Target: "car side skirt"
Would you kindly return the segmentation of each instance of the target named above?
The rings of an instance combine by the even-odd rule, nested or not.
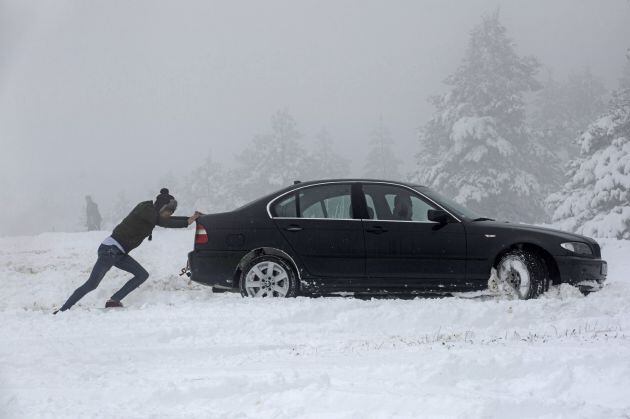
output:
[[[300,287],[303,294],[321,295],[339,292],[401,294],[418,293],[441,293],[475,291],[487,288],[487,279],[458,281],[448,281],[437,279],[419,281],[407,278],[346,278],[342,279],[304,276],[300,280]],[[238,279],[235,275],[240,263],[249,252],[243,251],[218,251],[205,250],[189,252],[189,264],[192,280],[200,284],[227,289],[232,289],[238,287]]]

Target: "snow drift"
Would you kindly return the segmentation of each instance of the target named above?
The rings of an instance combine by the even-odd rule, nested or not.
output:
[[[0,277],[3,297],[0,301],[0,417],[130,417],[313,418],[470,417],[621,417],[630,415],[630,362],[630,309],[630,241],[605,240],[601,244],[610,269],[608,287],[585,298],[571,286],[555,287],[539,300],[521,301],[458,298],[366,301],[342,298],[246,299],[230,294],[214,294],[207,288],[191,284],[177,275],[193,242],[193,231],[161,231],[133,253],[152,275],[147,282],[126,299],[127,309],[116,311],[101,310],[106,299],[127,280],[126,273],[113,269],[98,288],[71,310],[56,316],[50,314],[88,275],[96,256],[96,248],[107,232],[42,234],[38,236],[0,239]]]

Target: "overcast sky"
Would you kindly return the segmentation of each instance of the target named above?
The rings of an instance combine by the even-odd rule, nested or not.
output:
[[[630,4],[629,0],[427,1],[164,1],[0,1],[0,185],[11,199],[0,224],[0,235],[24,231],[18,226],[35,215],[33,208],[42,200],[69,200],[67,208],[76,208],[79,217],[84,195],[91,192],[105,208],[116,192],[124,189],[133,197],[168,171],[178,175],[199,164],[210,150],[217,159],[230,160],[258,133],[268,132],[271,113],[284,108],[294,115],[307,144],[322,127],[326,127],[338,143],[338,151],[355,159],[354,171],[361,169],[369,134],[381,116],[395,137],[397,153],[409,163],[416,148],[416,131],[434,112],[426,97],[444,90],[442,80],[459,65],[471,29],[483,15],[500,7],[500,17],[521,54],[534,54],[557,79],[587,67],[613,89],[624,65],[624,52],[630,45]]]

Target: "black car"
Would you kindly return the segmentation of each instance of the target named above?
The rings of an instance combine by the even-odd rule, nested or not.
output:
[[[601,259],[600,248],[596,241],[587,237],[539,227],[496,221],[480,216],[424,186],[398,182],[355,179],[315,181],[295,184],[230,212],[206,215],[198,219],[194,250],[188,254],[191,279],[219,290],[239,290],[244,297],[292,297],[298,295],[322,295],[340,293],[369,294],[445,294],[488,289],[490,276],[510,286],[518,298],[533,298],[546,291],[551,283],[570,283],[587,292],[599,289],[606,279],[607,263]]]

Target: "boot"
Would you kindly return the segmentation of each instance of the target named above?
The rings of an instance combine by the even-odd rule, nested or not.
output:
[[[111,299],[109,299],[106,303],[105,308],[122,308],[123,306],[123,304],[119,301]]]

